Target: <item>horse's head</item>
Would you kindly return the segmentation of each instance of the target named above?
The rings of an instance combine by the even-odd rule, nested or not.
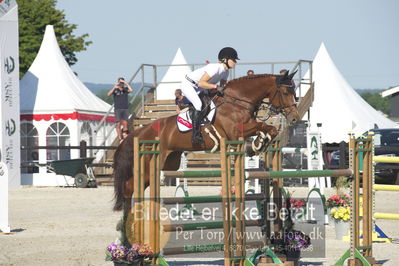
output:
[[[276,76],[276,89],[275,94],[271,96],[270,101],[272,108],[275,112],[282,113],[286,117],[290,125],[297,123],[300,119],[296,103],[295,92],[295,85],[293,81],[293,77],[296,73],[296,71],[290,75],[288,70],[285,74]]]
[[[295,95],[295,87],[292,79],[296,72],[291,74],[287,71],[284,75],[260,74],[243,77],[229,81],[226,85],[225,96],[226,100],[225,101],[244,108],[252,112],[254,107],[256,112],[259,107],[263,103],[263,99],[268,98],[270,109],[275,113],[282,113],[287,119],[290,124],[292,124],[300,120],[296,104]]]

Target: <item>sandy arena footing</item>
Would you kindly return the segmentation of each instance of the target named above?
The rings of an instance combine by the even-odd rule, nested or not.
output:
[[[113,187],[101,187],[93,189],[64,188],[56,187],[41,188],[33,187],[24,187],[10,191],[10,226],[13,232],[8,235],[0,234],[0,265],[80,265],[114,265],[110,262],[105,262],[105,247],[120,235],[115,229],[116,224],[120,218],[121,213],[112,211]],[[373,248],[374,256],[379,261],[386,262],[382,265],[399,265],[399,221],[391,220],[378,220],[377,224],[386,234],[394,239],[394,243],[374,243]],[[309,259],[301,258],[303,265],[332,265],[344,252],[349,246],[348,242],[335,240],[334,228],[327,224],[326,229],[327,242],[326,258]],[[383,212],[399,213],[399,193],[380,191],[376,191],[376,210]],[[219,265],[224,262],[220,259],[214,260],[208,256],[200,261],[195,261],[191,258],[166,258],[172,265]],[[197,187],[189,187],[189,195],[219,194],[220,187]],[[307,193],[307,188],[289,188],[293,193],[293,197],[304,197]],[[162,196],[174,196],[175,187],[162,187]],[[327,196],[335,192],[331,189],[326,191]]]

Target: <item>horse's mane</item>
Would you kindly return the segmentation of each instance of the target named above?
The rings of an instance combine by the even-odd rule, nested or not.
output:
[[[227,82],[226,86],[230,85],[234,85],[234,84],[242,82],[242,81],[251,80],[263,78],[268,78],[276,76],[277,75],[271,74],[257,74],[255,75],[245,76],[231,80]]]

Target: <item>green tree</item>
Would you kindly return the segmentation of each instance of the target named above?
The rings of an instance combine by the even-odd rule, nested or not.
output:
[[[36,56],[40,47],[45,30],[46,25],[53,25],[56,36],[61,50],[65,58],[69,65],[73,65],[78,61],[76,57],[76,52],[84,51],[92,42],[87,40],[88,34],[84,34],[80,36],[76,36],[72,33],[77,27],[77,25],[68,23],[63,12],[55,8],[57,0],[17,0],[19,11],[19,38],[20,72],[20,78],[24,75],[29,68]]]
[[[376,91],[378,92],[368,92],[362,93],[360,94],[363,99],[371,105],[374,109],[379,110],[384,113],[388,115],[389,115],[390,111],[390,106],[389,99],[385,97],[385,98],[380,95],[380,92]]]
[[[103,89],[101,90],[99,90],[96,94],[96,96],[103,100],[104,101],[111,105],[113,104],[113,97],[107,95],[108,91],[109,90]]]

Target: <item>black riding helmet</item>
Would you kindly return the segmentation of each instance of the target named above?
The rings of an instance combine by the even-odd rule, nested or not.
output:
[[[223,60],[221,59],[226,59],[239,60],[237,52],[234,48],[230,47],[225,47],[221,49],[218,55],[218,60],[221,61]]]

